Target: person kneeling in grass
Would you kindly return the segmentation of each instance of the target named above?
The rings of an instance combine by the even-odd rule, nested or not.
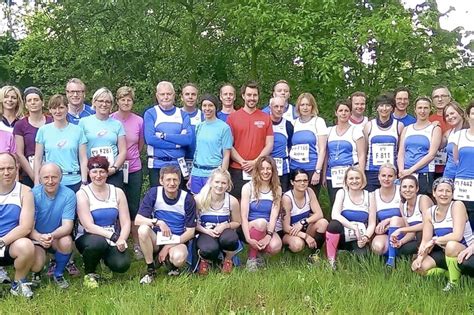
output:
[[[419,249],[418,256],[412,263],[412,270],[423,275],[427,275],[439,273],[448,270],[449,274],[449,281],[443,290],[446,292],[456,288],[461,275],[458,264],[458,255],[468,246],[474,244],[474,238],[471,226],[469,222],[465,206],[462,201],[453,201],[454,183],[451,179],[442,177],[435,180],[433,184],[433,193],[436,203],[425,212],[423,218],[423,238]]]
[[[222,268],[222,273],[231,273],[233,266],[232,260],[239,246],[239,239],[236,229],[240,227],[240,212],[238,200],[229,194],[232,186],[232,182],[229,172],[219,168],[212,171],[207,183],[195,197],[198,214],[198,224],[196,229],[199,233],[197,239],[197,249],[200,260],[198,267],[198,273],[202,275],[207,275],[209,268],[209,262],[218,261],[220,256],[223,254]]]
[[[63,276],[65,267],[69,260],[72,250],[72,239],[71,235],[76,209],[76,196],[72,190],[61,184],[62,172],[59,166],[53,163],[42,164],[39,174],[41,185],[34,187],[32,191],[34,196],[35,206],[35,226],[30,236],[35,246],[35,256],[34,263],[31,270],[33,273],[32,280],[33,286],[39,286],[41,282],[41,272],[45,264],[47,253],[53,254],[56,262],[56,266],[54,272],[54,281],[60,288],[64,289],[68,288],[69,284]]]
[[[97,289],[99,277],[95,271],[101,259],[112,272],[124,273],[130,268],[131,260],[126,250],[128,246],[126,242],[130,233],[131,224],[127,201],[123,191],[111,184],[106,183],[110,166],[106,156],[94,156],[89,159],[87,166],[91,183],[83,187],[76,193],[77,199],[77,212],[80,223],[75,243],[78,250],[82,255],[85,269],[84,286]]]
[[[272,255],[279,253],[281,251],[282,243],[280,237],[275,231],[275,227],[280,210],[281,198],[281,189],[277,172],[277,168],[274,159],[268,156],[258,157],[255,163],[255,167],[252,173],[252,179],[242,187],[241,212],[242,226],[242,230],[246,240],[249,245],[248,258],[246,265],[247,270],[252,272],[255,271],[264,264],[262,257],[257,255],[265,253]]]
[[[325,233],[329,222],[323,218],[323,214],[315,193],[312,189],[308,189],[309,180],[308,173],[302,169],[296,169],[290,173],[290,182],[293,188],[285,193],[282,198],[282,206],[284,210],[283,221],[283,228],[285,233],[283,237],[283,244],[288,245],[291,252],[299,252],[303,250],[306,244],[310,248],[316,250],[314,254],[309,257],[311,261],[316,262],[319,258],[319,251],[323,246],[325,239]]]
[[[338,249],[350,250],[357,254],[366,254],[368,251],[368,246],[375,229],[376,219],[375,207],[370,204],[369,193],[365,188],[367,182],[365,175],[358,166],[350,166],[345,173],[343,182],[345,186],[337,191],[331,214],[332,220],[329,224],[326,233],[326,251],[329,263],[332,269],[336,270],[336,255]]]
[[[156,268],[154,259],[154,255],[158,252],[158,263],[167,263],[172,268],[168,275],[179,275],[179,269],[185,265],[188,255],[187,244],[194,236],[196,224],[196,205],[192,195],[180,189],[181,173],[175,166],[169,165],[161,168],[159,180],[161,186],[150,188],[145,195],[135,220],[135,224],[139,225],[138,232],[140,246],[144,256],[147,267],[147,274],[140,280],[140,284],[150,284],[154,279],[156,275]]]

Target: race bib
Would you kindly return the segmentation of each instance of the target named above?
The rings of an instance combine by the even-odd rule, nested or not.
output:
[[[332,167],[331,170],[331,179],[332,187],[335,188],[339,188],[343,187],[344,181],[344,177],[346,170],[350,167],[348,166],[339,166],[337,167]]]
[[[180,244],[180,236],[172,234],[168,237],[164,236],[163,235],[161,231],[159,231],[158,233],[157,231],[156,244],[158,245]]]
[[[437,165],[446,165],[447,159],[447,151],[444,149],[440,149],[442,150],[437,151],[434,160],[434,164]]]
[[[243,169],[242,171],[242,176],[243,180],[248,181],[252,179],[251,175],[245,171]]]
[[[129,161],[125,160],[122,166],[123,176],[123,183],[128,184],[129,178]]]
[[[394,164],[394,147],[395,147],[393,143],[373,143],[372,146],[372,151],[373,165],[375,166],[379,166],[388,163]]]
[[[474,201],[474,179],[455,179],[455,183],[454,198],[455,200],[470,201]]]
[[[295,161],[302,163],[309,163],[309,144],[297,144],[299,145],[294,145],[291,147],[290,154],[290,158]]]
[[[177,159],[183,177],[188,177],[189,175],[189,171],[188,171],[186,162],[184,158],[185,157],[182,157]]]
[[[111,146],[102,146],[104,147],[99,147],[91,148],[91,156],[98,156],[98,155],[106,157],[109,163],[109,167],[113,165],[114,165],[115,160],[113,150]]]
[[[357,240],[357,236],[355,230],[344,227],[344,232],[345,240],[346,242],[353,241]],[[353,224],[357,224],[357,227],[359,231],[360,236],[366,234],[366,229],[367,231],[365,224],[358,222],[351,221],[350,223]]]
[[[193,166],[193,160],[191,159],[187,159],[185,160],[187,169],[189,174],[191,174],[191,173]]]
[[[28,156],[28,159],[27,157],[30,166],[32,170],[33,169],[34,171],[34,160],[35,156],[33,154],[32,156]]]
[[[276,164],[278,176],[282,176],[283,174],[283,159],[281,158],[274,158]]]
[[[114,233],[115,231],[115,227],[113,226],[104,226],[103,228],[108,231]],[[111,240],[106,238],[107,243],[111,246],[116,246],[116,243],[112,241]]]

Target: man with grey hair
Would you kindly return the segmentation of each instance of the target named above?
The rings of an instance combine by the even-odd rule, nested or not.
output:
[[[432,103],[436,112],[429,116],[429,121],[433,122],[437,122],[441,128],[443,136],[445,132],[451,128],[444,119],[443,114],[444,109],[448,103],[452,100],[450,90],[445,86],[440,85],[434,87],[432,91]],[[442,176],[444,172],[445,165],[447,160],[447,155],[446,150],[447,149],[443,148],[438,150],[434,159],[435,163],[435,179]]]
[[[293,134],[294,128],[292,123],[283,117],[285,110],[287,109],[286,104],[286,98],[279,96],[271,98],[269,104],[270,114],[274,135],[274,140],[273,149],[271,155],[276,162],[278,174],[283,193],[290,189],[290,180],[289,175],[290,171],[289,166],[289,151],[291,148],[291,141]]]
[[[85,97],[86,87],[84,83],[80,79],[76,78],[72,78],[67,82],[66,87],[66,95],[68,102],[68,108],[67,119],[69,122],[77,125],[80,119],[91,115],[95,114],[95,110],[89,105],[85,103]]]
[[[148,163],[150,187],[158,186],[159,172],[161,168],[167,165],[174,165],[180,168],[183,176],[188,175],[185,159],[185,148],[191,144],[193,135],[189,116],[175,107],[175,90],[171,82],[166,81],[162,81],[157,84],[156,91],[156,99],[157,103],[152,107],[145,111],[144,116],[144,136],[147,147]]]
[[[33,188],[33,192],[35,205],[35,225],[30,235],[35,247],[35,253],[34,262],[31,269],[33,273],[32,280],[33,285],[39,286],[41,282],[41,272],[45,264],[46,258],[46,253],[50,253],[54,255],[55,259],[55,266],[53,278],[54,282],[62,289],[68,288],[69,284],[63,276],[64,271],[72,252],[72,240],[71,233],[73,228],[76,208],[76,196],[72,190],[61,184],[62,171],[59,166],[53,163],[46,163],[41,167],[39,175],[41,184]]]

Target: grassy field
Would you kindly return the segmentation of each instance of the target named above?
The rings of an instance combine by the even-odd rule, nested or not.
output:
[[[380,258],[371,256],[362,260],[347,253],[341,253],[337,272],[331,272],[324,260],[318,265],[308,265],[306,261],[307,254],[294,255],[287,252],[268,260],[267,267],[255,273],[249,273],[243,268],[235,269],[232,275],[225,276],[214,270],[208,277],[186,274],[176,277],[169,277],[162,271],[151,286],[141,286],[138,282],[145,268],[143,261],[135,261],[130,271],[124,275],[114,275],[112,279],[105,280],[97,290],[88,290],[82,287],[82,278],[71,279],[71,287],[63,292],[45,278],[43,286],[35,291],[35,297],[31,300],[11,296],[8,291],[8,286],[2,286],[0,301],[0,314],[70,314],[143,314],[158,313],[181,314],[229,314],[252,313],[276,314],[285,313],[296,314],[325,313],[340,314],[344,313],[377,314],[474,314],[474,279],[464,278],[460,289],[449,293],[442,292],[446,279],[433,277],[425,278],[409,272],[409,261],[400,261],[395,271],[387,273]]]

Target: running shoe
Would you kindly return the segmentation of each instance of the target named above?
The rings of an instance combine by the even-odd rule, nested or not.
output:
[[[73,277],[79,276],[80,275],[80,271],[75,264],[74,261],[70,261],[66,266],[65,268],[68,273]]]
[[[150,268],[147,272],[147,274],[141,278],[139,283],[142,284],[151,284],[153,281],[156,275],[156,274],[155,270],[151,269]]]
[[[68,282],[64,277],[65,276],[59,276],[57,277],[53,277],[54,281],[59,288],[63,289],[67,289],[69,287],[69,283]]]
[[[91,289],[95,289],[99,287],[98,278],[99,280],[99,275],[94,273],[90,273],[86,275],[85,274],[83,283],[85,287]]]
[[[258,263],[256,258],[248,258],[247,260],[246,267],[247,271],[252,272],[254,272],[258,270]]]
[[[265,259],[262,255],[258,255],[256,259],[257,265],[257,267],[261,268],[265,267],[266,263]]]
[[[47,276],[50,277],[52,277],[54,274],[56,266],[56,264],[55,260],[51,260],[48,266]]]
[[[457,288],[457,284],[450,281],[449,281],[446,286],[441,290],[444,292],[449,292],[455,290]]]
[[[42,280],[41,273],[39,272],[33,272],[32,275],[31,282],[31,286],[34,288],[38,288],[40,285]]]
[[[31,298],[33,297],[33,293],[30,287],[31,283],[25,281],[19,280],[21,281],[16,281],[12,282],[11,291],[10,289],[11,294],[15,295],[16,296],[22,296],[26,298]]]
[[[140,260],[144,258],[143,254],[139,245],[140,244],[134,244],[133,249],[135,257],[136,260]]]
[[[316,250],[313,254],[309,255],[308,260],[309,263],[312,264],[319,264],[321,260],[320,251],[321,250],[317,249]]]
[[[232,271],[233,267],[233,263],[231,259],[226,259],[223,261],[222,268],[223,269],[221,269],[224,274],[230,274]]]
[[[198,267],[198,271],[196,272],[200,275],[207,275],[209,272],[209,262],[206,260],[201,258]]]
[[[336,260],[332,259],[328,259],[328,261],[330,268],[332,271],[336,271],[337,269]]]
[[[5,268],[4,267],[0,267],[0,284],[7,284],[11,283],[11,280]]]

